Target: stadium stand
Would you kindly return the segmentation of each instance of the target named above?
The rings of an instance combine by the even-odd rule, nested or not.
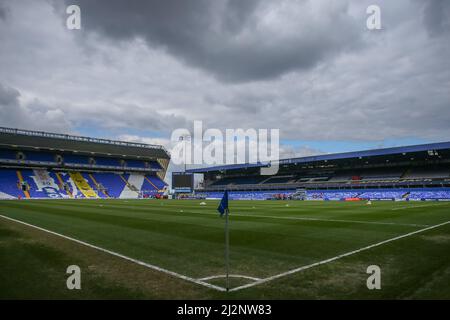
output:
[[[28,151],[26,152],[25,153],[25,160],[29,161],[44,162],[55,162],[55,155],[47,152],[40,152]]]
[[[63,158],[64,163],[67,164],[79,165],[80,164],[85,165],[89,165],[90,163],[90,157],[71,154],[64,154]]]
[[[113,173],[106,172],[102,173],[98,173],[88,174],[91,176],[91,180],[94,184],[97,190],[102,189],[104,190],[103,194],[106,193],[106,197],[111,198],[119,198],[121,193],[125,186],[125,182],[121,178],[118,173]]]
[[[250,184],[255,184],[259,183],[264,180],[268,178],[267,177],[261,176],[251,176],[247,177],[243,176],[245,177],[229,177],[221,179],[213,183],[215,185],[229,185]]]
[[[116,167],[121,167],[121,164],[119,159],[110,158],[104,157],[94,157],[95,165],[99,166]]]
[[[284,195],[287,197],[293,194],[293,191],[288,192],[281,190],[274,190],[272,191],[253,191],[249,192],[241,191],[242,192],[236,191],[230,191],[229,196],[230,200],[265,200],[272,199],[276,197],[276,195]],[[202,194],[207,198],[214,199],[219,199],[223,196],[223,192],[206,192]]]
[[[4,149],[0,149],[0,159],[5,160],[16,160],[17,158],[17,152],[13,151],[14,150]]]
[[[403,178],[408,179],[429,179],[450,178],[450,171],[446,168],[427,168],[421,167],[423,168],[413,168],[409,170],[408,171],[404,176]]]
[[[310,200],[341,200],[353,198],[357,198],[359,193],[361,192],[357,191],[337,191],[321,190],[318,190],[314,191],[307,191],[307,199]]]
[[[433,200],[440,199],[450,199],[450,193],[449,189],[429,190],[431,189],[424,189],[420,190],[417,190],[411,191],[409,195],[409,199],[420,200],[435,199]]]
[[[141,168],[146,168],[145,162],[136,160],[127,160],[126,162],[126,166],[128,167]]]
[[[271,163],[229,165],[205,168],[198,168],[187,171],[191,173],[201,173],[204,177],[204,183],[195,191],[211,198],[220,197],[225,189],[229,190],[232,198],[249,199],[265,199],[277,194],[283,194],[289,197],[299,189],[304,189],[308,200],[352,200],[359,199],[382,200],[440,200],[444,201],[450,199],[450,142],[437,143],[380,149],[305,157],[279,160],[279,172],[273,176],[262,176],[258,174],[262,167],[268,167]]]
[[[24,194],[20,187],[19,181],[16,170],[10,169],[2,169],[0,172],[0,197],[3,199],[10,199],[22,197],[24,196]]]
[[[161,170],[162,168],[162,166],[156,161],[150,161],[149,164],[150,168],[157,170]]]
[[[64,198],[141,198],[144,193],[149,196],[165,193],[168,185],[163,181],[170,157],[167,151],[161,146],[131,143],[111,140],[99,139],[6,128],[0,128],[0,199],[41,199]]]
[[[268,184],[283,183],[281,184],[287,183],[291,183],[295,181],[295,178],[292,176],[288,176],[286,177],[273,177],[267,178],[263,181],[261,183]]]

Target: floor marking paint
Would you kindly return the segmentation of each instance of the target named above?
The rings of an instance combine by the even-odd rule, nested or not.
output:
[[[443,226],[450,223],[450,220],[445,222],[425,228],[392,238],[370,245],[362,248],[339,255],[334,257],[301,267],[285,272],[256,281],[252,283],[233,288],[229,291],[236,291],[251,287],[257,285],[292,274],[308,269],[324,264],[335,261],[342,258],[364,251],[368,250],[375,247],[397,240],[417,234],[426,231]]]
[[[260,279],[262,278],[253,277],[249,276],[241,275],[230,274],[229,277],[236,278],[242,278],[251,280],[256,281],[262,280]],[[225,278],[227,276],[225,275],[213,275],[215,276],[210,276],[198,279],[199,280],[204,281],[221,278]]]
[[[438,204],[426,204],[422,205],[417,205],[405,206],[393,208],[390,209],[393,210],[398,210],[409,209],[425,207],[436,206],[440,206],[445,207],[444,205]]]
[[[352,220],[334,219],[327,219],[308,217],[282,216],[257,215],[253,214],[233,214],[233,216],[242,217],[268,218],[273,219],[301,220],[308,221],[334,222],[343,223],[369,224],[380,225],[406,226],[411,227],[427,227],[431,225],[425,224],[413,224],[403,223],[387,222],[365,221]],[[132,206],[114,205],[108,205],[108,208],[123,208],[125,207],[130,208],[134,208],[138,213],[143,213],[148,212],[145,207],[139,208],[136,210],[136,207]],[[218,215],[217,213],[209,212],[201,212],[201,211],[190,208],[182,213],[188,213],[204,215]],[[151,212],[151,214],[163,214],[161,213],[157,213]],[[94,208],[97,205],[93,205]],[[144,217],[140,217],[144,219]]]
[[[145,267],[168,274],[174,277],[178,278],[194,283],[213,289],[220,291],[226,291],[226,289],[222,287],[210,284],[201,280],[192,278],[157,266],[126,256],[110,250],[99,247],[77,239],[63,235],[47,229],[43,228],[12,218],[2,215],[0,215],[3,218],[18,223],[52,234],[77,243],[112,255],[132,262]]]
[[[275,216],[264,215],[242,214],[234,214],[231,216],[244,217],[269,218],[274,219],[300,220],[311,221],[331,222],[348,223],[366,224],[385,225],[407,226],[416,227],[427,227],[430,225],[418,224],[397,223],[387,222],[361,221],[355,220],[328,219],[317,218],[307,217],[297,217]],[[214,213],[199,212],[199,214],[209,215],[216,214]]]
[[[254,281],[254,282],[230,289],[230,292],[241,290],[271,281],[285,276],[309,269],[320,265],[329,263],[348,256],[377,247],[390,242],[394,241],[417,234],[449,224],[450,220],[439,224],[434,225],[405,234],[398,236],[370,245],[324,260],[297,268],[272,276],[265,278],[261,278],[239,275],[233,275],[236,277],[246,278]],[[115,252],[110,250],[99,247],[80,240],[57,233],[28,223],[5,216],[0,214],[0,217],[9,220],[52,234],[98,250],[121,258],[151,269],[165,273],[175,277],[213,289],[224,292],[226,289],[222,287],[205,282],[207,280],[224,277],[223,275],[212,276],[199,279],[192,278],[163,268],[150,264],[141,261]],[[350,221],[342,220],[342,222],[352,222]],[[238,215],[241,216],[250,216],[248,215]],[[259,216],[263,218],[268,216]],[[324,220],[328,222],[332,220]]]

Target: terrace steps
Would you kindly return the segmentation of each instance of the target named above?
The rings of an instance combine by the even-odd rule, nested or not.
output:
[[[87,198],[99,198],[99,197],[96,193],[91,187],[88,183],[79,172],[70,172],[69,174],[71,178],[74,182],[77,187],[83,195]]]

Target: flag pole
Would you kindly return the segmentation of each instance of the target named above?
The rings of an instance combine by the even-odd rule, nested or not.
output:
[[[226,271],[226,289],[227,293],[229,290],[229,209],[227,208],[225,213],[226,217],[225,222],[225,253]]]

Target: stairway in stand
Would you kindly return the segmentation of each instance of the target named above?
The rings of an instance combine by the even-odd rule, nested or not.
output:
[[[76,185],[77,187],[86,198],[99,198],[95,191],[92,188],[79,172],[70,172],[69,174],[72,179]]]
[[[143,184],[144,180],[144,175],[140,174],[130,174],[127,181],[123,175],[120,175],[121,179],[125,182],[125,186],[123,190],[120,195],[120,198],[129,198],[134,199],[139,197],[139,194]]]

